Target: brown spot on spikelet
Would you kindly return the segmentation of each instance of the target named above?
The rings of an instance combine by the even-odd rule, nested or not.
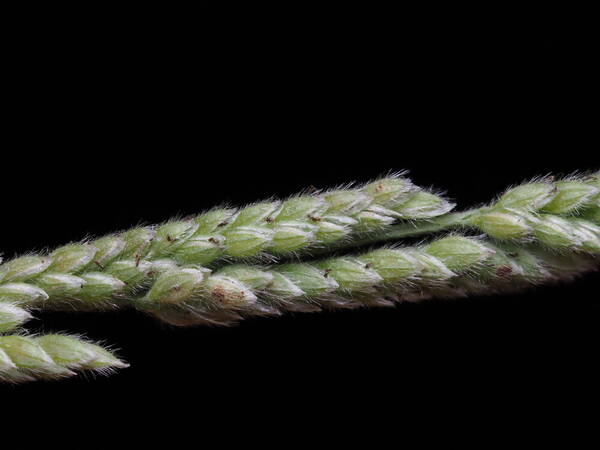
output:
[[[226,305],[228,304],[237,303],[243,299],[245,295],[242,291],[229,290],[221,286],[216,286],[211,292],[214,297],[220,302]]]
[[[497,275],[501,277],[505,277],[509,275],[513,272],[512,268],[509,266],[504,265],[497,268],[496,273]]]

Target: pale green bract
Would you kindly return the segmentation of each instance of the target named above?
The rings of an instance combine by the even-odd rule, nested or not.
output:
[[[0,303],[0,333],[7,332],[13,330],[21,325],[32,317],[30,313],[24,309],[12,304],[8,303]]]

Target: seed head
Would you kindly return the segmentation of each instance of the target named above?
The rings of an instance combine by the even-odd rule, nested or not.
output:
[[[21,303],[24,304],[30,304],[40,302],[48,299],[48,294],[43,290],[35,285],[22,283],[8,283],[0,285],[0,302],[9,302],[17,304]]]
[[[230,209],[215,209],[199,216],[194,221],[198,224],[197,234],[211,234],[215,232],[219,233],[231,223],[236,214],[234,210]]]
[[[237,258],[241,258],[253,256],[259,253],[269,245],[272,240],[273,230],[261,227],[249,226],[236,226],[225,232],[226,242],[226,249],[225,253],[230,256]]]
[[[25,310],[15,305],[8,303],[0,303],[0,333],[3,333],[12,330],[16,328],[31,318],[32,318],[31,314]],[[0,364],[1,367],[1,361]]]
[[[202,265],[210,263],[223,253],[225,246],[225,237],[217,234],[203,235],[195,236],[187,240],[180,246],[176,249],[173,256],[181,264],[197,264]]]
[[[117,278],[108,274],[97,272],[89,272],[80,276],[84,283],[78,296],[81,300],[96,301],[111,299],[116,294],[122,291],[127,286],[124,282]]]
[[[52,262],[51,263],[47,270],[50,272],[71,273],[77,272],[81,270],[91,262],[97,251],[95,247],[85,244],[72,244],[60,248],[51,253]]]
[[[50,265],[52,261],[50,257],[32,256],[24,256],[5,263],[0,266],[0,282],[4,283],[13,282],[24,281],[37,275],[45,271]]]
[[[359,257],[358,259],[376,271],[382,278],[386,282],[395,282],[408,279],[416,273],[419,267],[419,264],[414,257],[410,256],[410,253],[402,250],[380,249],[368,253]]]
[[[363,262],[356,258],[335,258],[316,265],[329,273],[329,277],[334,279],[339,284],[339,288],[343,290],[358,291],[380,283],[383,281],[382,277],[375,271],[370,268]]]
[[[575,212],[586,204],[589,200],[597,195],[600,191],[597,187],[578,181],[561,181],[554,184],[558,190],[554,197],[549,203],[544,206],[543,211],[552,214],[569,214]]]
[[[435,241],[425,247],[425,252],[437,258],[444,263],[449,270],[457,272],[468,270],[473,266],[483,261],[493,254],[493,250],[476,240],[460,236],[451,236]]]
[[[276,254],[287,253],[300,249],[309,245],[315,238],[315,231],[317,230],[317,226],[301,222],[289,221],[287,222],[280,222],[273,228],[273,239],[269,249],[272,252]]]
[[[494,211],[476,216],[474,220],[474,224],[490,237],[496,238],[502,240],[517,240],[526,238],[531,234],[532,229],[527,223],[525,219],[521,216],[507,212]]]
[[[145,300],[150,302],[171,303],[179,303],[188,299],[200,291],[205,274],[205,271],[191,268],[183,268],[165,272],[159,276],[146,296]]]
[[[550,202],[555,195],[556,189],[553,184],[545,182],[535,182],[521,185],[514,188],[510,189],[502,195],[496,204],[497,208],[510,208],[528,210],[539,210]]]
[[[320,270],[310,265],[304,264],[287,264],[273,268],[276,272],[280,273],[290,280],[309,297],[316,297],[330,293],[336,290],[339,286],[337,282],[326,274],[325,270]]]
[[[406,178],[395,177],[387,177],[368,184],[363,188],[363,192],[367,193],[372,198],[374,203],[378,205],[384,205],[389,208],[393,206],[408,192],[415,187]]]
[[[208,277],[205,288],[207,294],[207,298],[218,306],[224,308],[243,308],[257,303],[257,297],[251,290],[238,280],[224,276],[218,275]]]
[[[216,275],[228,277],[239,281],[247,287],[253,290],[264,290],[273,280],[273,275],[269,272],[260,269],[255,267],[239,264],[224,267],[214,274]]]
[[[350,215],[355,214],[367,208],[373,201],[370,196],[360,190],[356,189],[354,190],[345,190],[333,191],[326,194],[323,196],[329,205],[327,212],[331,214]]]
[[[285,201],[274,219],[274,223],[303,220],[309,217],[316,216],[322,213],[326,208],[326,203],[323,198],[311,196],[299,196]]]
[[[455,205],[447,201],[441,197],[425,191],[417,191],[406,201],[393,208],[402,218],[419,219],[425,219],[439,216],[444,214],[453,209]]]
[[[561,249],[576,249],[580,247],[581,241],[573,232],[570,222],[563,218],[557,216],[547,215],[543,215],[538,218],[532,219],[535,237],[544,244],[552,248]]]
[[[91,245],[97,250],[93,260],[99,267],[104,267],[122,253],[125,248],[126,244],[125,240],[119,236],[107,236],[94,241]]]

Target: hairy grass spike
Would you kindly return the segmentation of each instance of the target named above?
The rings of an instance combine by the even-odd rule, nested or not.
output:
[[[29,255],[0,264],[0,302],[58,308],[76,303],[79,309],[112,307],[133,296],[175,265],[202,265],[214,263],[222,258],[247,258],[267,253],[276,256],[321,246],[326,246],[365,233],[379,231],[396,220],[432,217],[447,212],[453,205],[436,195],[421,190],[399,175],[393,175],[356,188],[339,189],[311,195],[296,196],[282,202],[276,201],[258,203],[239,210],[229,209],[217,209],[188,220],[168,222],[160,226],[135,228],[118,235],[106,236],[93,241],[63,246],[46,255]]]
[[[512,240],[528,242],[537,241],[550,248],[563,251],[577,251],[597,254],[600,247],[600,227],[589,221],[574,218],[557,216],[549,214],[540,214],[536,215],[516,210],[506,210],[502,212],[485,213],[471,219],[467,223],[475,226],[490,236],[500,240]]]
[[[440,216],[426,223],[393,225],[380,233],[353,244],[354,245],[379,242],[445,230],[464,227],[477,229],[499,241],[538,242],[552,249],[563,251],[577,250],[583,252],[597,253],[596,249],[600,241],[600,194],[599,175],[597,173],[584,177],[573,176],[556,182],[550,177],[544,178],[509,189],[499,197],[497,201],[489,206]]]
[[[405,300],[410,301],[445,298],[463,298],[475,295],[489,295],[518,292],[531,287],[541,285],[549,285],[572,280],[584,274],[598,269],[598,261],[589,255],[574,253],[557,254],[556,252],[546,250],[538,246],[519,246],[511,244],[494,244],[488,243],[498,251],[477,273],[465,274],[449,279],[442,284],[432,285],[416,285],[407,291],[392,291],[387,294],[399,301]]]
[[[92,301],[85,302],[87,295],[91,299],[101,299],[113,295],[115,288],[119,289],[130,283],[136,283],[141,271],[154,273],[153,278],[144,278],[147,283],[141,291],[131,292],[128,298],[121,299],[122,304],[151,309],[191,301],[195,306],[199,305],[208,310],[243,311],[249,314],[265,314],[273,309],[257,300],[261,293],[276,303],[282,298],[287,301],[296,297],[302,297],[300,304],[313,297],[339,295],[340,292],[354,295],[360,291],[369,291],[371,286],[390,281],[368,267],[376,262],[349,256],[340,258],[331,258],[314,264],[302,263],[274,266],[272,271],[266,271],[257,267],[242,265],[229,265],[213,273],[199,266],[180,267],[172,261],[162,259],[154,262],[145,261],[140,263],[130,260],[116,262],[122,269],[114,272],[112,265],[106,268],[107,274],[94,272],[75,276],[70,274],[52,275],[53,285],[49,280],[50,276],[43,273],[38,277],[19,282],[20,289],[15,290],[16,282],[0,286],[0,295],[15,294],[10,297],[15,301],[17,294],[29,293],[24,303],[38,303],[39,292],[62,293],[61,301],[77,308],[84,307],[91,309],[103,308],[104,304]],[[394,251],[410,261],[430,279],[456,272],[473,265],[488,256],[490,251],[476,240],[457,236],[450,236],[423,247]],[[76,292],[70,297],[63,294],[72,287]]]
[[[600,244],[600,228],[595,228],[593,224],[571,219],[596,207],[597,200],[600,195],[597,174],[587,177],[572,177],[554,182],[544,179],[510,189],[500,197],[496,203],[489,207],[478,210],[464,221],[464,224],[477,227],[490,236],[500,240],[513,240],[528,241],[537,240],[548,247],[556,249],[574,249],[595,253],[596,244]]]
[[[600,193],[600,188],[597,184],[595,176],[586,177],[573,176],[554,182],[552,178],[544,178],[530,183],[526,183],[506,191],[491,208],[502,209],[508,208],[561,215],[573,215],[594,204],[596,198]]]
[[[326,259],[320,262],[288,264],[264,268],[240,264],[226,266],[214,272],[199,266],[181,267],[171,260],[163,259],[152,262],[128,260],[115,262],[105,270],[110,274],[88,273],[81,276],[85,281],[74,300],[63,299],[63,303],[72,301],[77,308],[88,294],[92,299],[111,295],[113,286],[120,288],[130,283],[137,283],[139,276],[146,281],[144,287],[121,299],[121,303],[149,310],[164,310],[174,305],[197,310],[199,315],[215,322],[223,321],[216,316],[266,315],[289,309],[302,310],[304,306],[314,311],[316,305],[355,305],[349,297],[364,297],[383,284],[399,282],[417,284],[442,282],[459,274],[479,270],[481,262],[498,257],[499,250],[490,243],[457,235],[451,235],[422,246],[404,249],[386,250],[384,254],[379,250],[362,255]],[[599,227],[580,219],[567,219],[549,215],[545,221],[538,223],[534,229],[538,239],[549,246],[600,254]],[[22,287],[18,292],[31,292],[32,297],[40,289],[36,282],[42,282],[43,289],[48,289],[48,275],[17,284]],[[14,291],[16,283],[0,285],[0,294],[10,286]],[[565,226],[563,222],[577,226],[577,234]],[[103,307],[92,302],[87,302],[90,309]],[[154,272],[152,277],[141,276],[140,273]],[[412,274],[406,278],[393,276],[408,273]],[[121,270],[114,271],[114,265],[118,265]],[[70,280],[72,275],[60,275]],[[383,259],[388,266],[383,265],[379,258]]]
[[[166,293],[164,298],[140,299],[138,304],[167,322],[186,325],[202,323],[226,325],[252,315],[275,315],[287,311],[314,311],[323,308],[353,308],[361,306],[388,306],[394,302],[435,296],[446,298],[481,292],[499,292],[567,279],[574,275],[597,269],[599,261],[586,255],[573,253],[560,255],[534,247],[526,248],[510,245],[501,246],[488,241],[456,235],[451,235],[422,246],[402,248],[383,248],[355,256],[347,256],[309,263],[297,263],[262,267],[243,265],[228,266],[198,281],[193,290],[187,290],[188,298],[179,297],[179,305],[169,301],[170,293]]]
[[[128,365],[117,358],[110,352],[102,347],[84,340],[78,337],[56,334],[49,334],[35,337],[31,336],[17,335],[0,336],[0,380],[17,383],[39,379],[53,379],[73,376],[80,371],[91,371],[99,373],[108,373],[120,368],[128,367]]]

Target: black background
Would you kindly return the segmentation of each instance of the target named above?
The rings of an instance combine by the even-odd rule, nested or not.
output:
[[[286,12],[283,17],[206,14],[195,27],[141,23],[136,31],[115,33],[109,26],[79,42],[78,35],[54,29],[51,38],[26,42],[27,52],[16,51],[8,75],[2,153],[2,250],[4,258],[175,216],[196,213],[222,203],[240,205],[271,196],[284,197],[310,186],[327,187],[351,181],[366,181],[391,170],[407,169],[416,184],[441,188],[464,209],[488,201],[507,186],[547,173],[563,174],[598,168],[594,44],[584,33],[574,33],[543,18],[535,29],[512,24],[466,27],[379,11],[356,15],[300,18]],[[293,427],[302,418],[320,428],[340,418],[349,425],[371,421],[451,415],[467,401],[472,412],[502,402],[516,413],[533,405],[551,408],[560,400],[597,399],[597,347],[599,334],[598,274],[592,274],[574,284],[540,289],[518,295],[399,305],[396,309],[347,311],[250,320],[233,328],[173,328],[135,311],[94,314],[41,313],[27,327],[34,332],[69,331],[114,345],[132,367],[113,376],[0,387],[3,397],[28,398],[34,405],[62,405],[87,417],[91,410],[111,409],[111,419],[143,417],[150,423],[164,422],[190,408],[194,420],[213,430],[216,424],[259,422],[266,431],[278,421]]]

